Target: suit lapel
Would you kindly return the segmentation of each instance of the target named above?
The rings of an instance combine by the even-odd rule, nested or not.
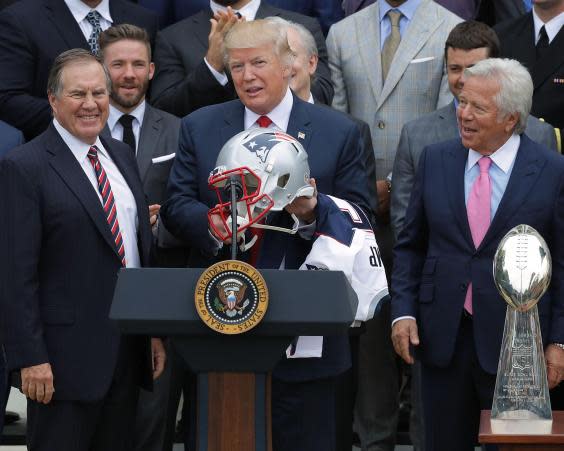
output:
[[[145,180],[147,172],[151,166],[153,156],[159,149],[156,148],[161,131],[161,122],[162,118],[160,114],[151,107],[147,102],[142,126],[140,131],[139,144],[136,157],[141,180]]]
[[[293,95],[293,104],[288,124],[287,133],[297,139],[302,145],[307,152],[311,138],[313,132],[310,127],[311,120],[305,106],[306,102],[298,99],[296,95]]]
[[[400,44],[396,52],[391,66],[380,95],[377,108],[380,108],[402,77],[411,61],[414,57],[425,44],[434,31],[443,23],[444,19],[439,19],[433,14],[428,6],[429,1],[423,1],[417,9],[410,24],[400,42]]]
[[[559,67],[563,65],[562,56],[564,53],[564,27],[562,27],[549,46],[547,53],[543,58],[538,60],[534,66],[532,72],[532,76],[534,84],[534,88],[536,89],[546,81]]]
[[[525,135],[522,135],[520,145],[509,181],[498,208],[489,228],[479,248],[483,247],[505,228],[505,224],[514,214],[518,208],[522,205],[537,179],[545,162],[534,149],[529,149],[530,141]]]
[[[80,48],[89,49],[88,44],[79,26],[64,1],[56,0],[49,0],[45,3],[46,15],[45,13],[46,19],[52,22],[54,28],[58,30],[63,39],[67,44],[69,48]]]
[[[464,177],[468,153],[468,151],[459,140],[455,146],[453,146],[443,153],[444,172],[447,186],[447,195],[456,220],[469,246],[473,249],[474,247],[468,222],[465,202],[464,183]]]
[[[534,25],[532,13],[528,13],[515,25],[513,33],[510,36],[509,42],[504,45],[504,51],[510,51],[507,56],[518,60],[532,72],[536,62],[535,38],[534,33]]]
[[[211,29],[210,20],[213,16],[211,8],[208,8],[201,11],[192,17],[187,28],[194,34],[204,47],[207,51],[209,45],[208,38]]]
[[[244,130],[244,106],[241,101],[237,100],[223,104],[223,115],[224,123],[221,129],[221,145],[225,144],[228,140],[238,133]]]
[[[93,186],[75,157],[51,124],[46,135],[46,146],[47,150],[52,156],[48,162],[75,195],[81,203],[108,245],[112,248],[117,258],[121,260],[118,254],[99,198]]]
[[[440,120],[439,126],[434,128],[436,132],[436,142],[440,142],[449,140],[455,138],[459,136],[455,107],[454,102],[451,103],[437,111],[438,116]]]
[[[357,69],[362,72],[361,76],[368,76],[374,97],[374,99],[379,99],[382,88],[382,79],[380,31],[378,18],[379,16],[379,1],[373,7],[369,6],[370,14],[363,13],[357,16],[354,29],[358,46],[358,50],[361,57],[362,67]]]

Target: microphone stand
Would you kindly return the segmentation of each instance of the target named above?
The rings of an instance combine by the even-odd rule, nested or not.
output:
[[[232,233],[231,254],[231,259],[236,261],[237,257],[237,207],[237,185],[235,177],[231,177],[229,182],[230,186],[231,204],[231,229]]]

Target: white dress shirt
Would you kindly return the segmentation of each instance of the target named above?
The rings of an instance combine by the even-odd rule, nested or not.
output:
[[[549,45],[558,33],[564,24],[564,12],[561,13],[545,23],[539,18],[533,7],[532,11],[534,24],[535,40],[535,46],[538,42],[541,27],[544,25],[548,37]]]
[[[119,225],[124,245],[127,268],[140,267],[140,258],[137,243],[138,215],[135,199],[126,181],[97,136],[95,145],[98,149],[98,158],[108,177],[114,198]],[[87,155],[91,145],[83,142],[68,132],[55,118],[53,123],[57,131],[76,159],[85,173],[102,205],[102,198],[98,189],[98,184],[94,169]]]
[[[123,141],[123,127],[119,120],[121,116],[125,114],[112,105],[110,103],[109,116],[107,122],[108,127],[113,138],[118,140]],[[129,115],[133,116],[132,127],[137,149],[139,148],[139,144],[140,132],[146,108],[146,102],[142,101]]]
[[[110,13],[109,6],[109,0],[103,0],[93,9],[80,0],[64,0],[66,4],[79,26],[86,40],[88,40],[93,30],[93,26],[85,19],[89,12],[95,10],[100,14],[100,26],[103,31],[109,28],[113,23]]]
[[[286,133],[293,104],[293,96],[290,88],[288,88],[285,95],[279,104],[270,112],[267,115],[272,122],[268,128],[277,130]],[[245,107],[244,118],[244,126],[245,130],[252,128],[258,127],[257,120],[261,115],[258,114]]]

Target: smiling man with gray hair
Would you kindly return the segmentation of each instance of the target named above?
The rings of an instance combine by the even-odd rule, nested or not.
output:
[[[492,261],[500,240],[514,226],[525,223],[533,227],[545,238],[554,259],[553,283],[538,305],[547,361],[549,386],[555,387],[564,377],[564,287],[561,283],[563,276],[564,238],[561,231],[564,226],[564,158],[521,134],[531,107],[533,84],[528,71],[517,60],[485,59],[464,71],[464,85],[460,93],[457,113],[460,135],[457,139],[426,147],[422,155],[404,225],[394,251],[394,269],[392,279],[392,339],[397,353],[408,363],[413,363],[413,348],[422,362],[422,391],[425,428],[426,449],[437,451],[456,449],[462,451],[473,450],[477,438],[480,410],[491,408],[502,337],[506,306],[495,287],[492,272]]]

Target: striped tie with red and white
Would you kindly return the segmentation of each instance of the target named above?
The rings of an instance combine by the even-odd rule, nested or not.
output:
[[[98,158],[98,148],[95,146],[91,146],[87,155],[95,171],[96,177],[97,177],[98,189],[102,199],[103,208],[106,215],[106,219],[110,229],[116,248],[118,254],[121,259],[122,266],[126,267],[126,262],[124,244],[119,225],[116,206],[109,179]]]

